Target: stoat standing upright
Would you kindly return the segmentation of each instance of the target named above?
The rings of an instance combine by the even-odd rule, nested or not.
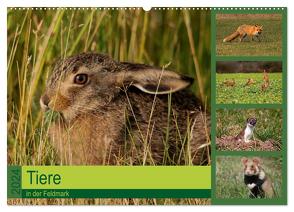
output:
[[[250,193],[249,197],[252,198],[264,198],[264,197],[268,198],[272,198],[274,195],[274,191],[271,180],[270,179],[265,173],[261,166],[261,164],[260,159],[255,157],[251,159],[244,157],[243,156],[242,161],[242,162],[244,166],[244,182],[249,189],[250,189]]]
[[[248,118],[246,122],[246,126],[235,138],[236,141],[240,141],[244,140],[247,143],[251,141],[249,140],[253,137],[253,133],[257,120],[254,118]]]

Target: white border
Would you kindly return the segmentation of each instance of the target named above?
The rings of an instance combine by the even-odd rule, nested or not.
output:
[[[136,1],[132,0],[111,0],[107,1],[95,0],[82,0],[84,1],[76,0],[65,0],[61,1],[57,0],[44,1],[30,0],[16,0],[10,1],[6,0],[4,3],[5,6],[16,7],[23,7],[21,6],[30,7],[51,7],[64,7],[68,6],[73,7],[91,7],[89,6],[98,7],[152,7],[161,7],[165,6],[172,7],[236,7],[244,6],[257,7],[280,7],[285,6],[286,0],[268,0],[265,2],[262,0],[258,1],[254,0],[247,0],[243,2],[234,1],[228,0],[187,0],[183,1],[171,0],[140,0]]]
[[[65,210],[69,209],[75,211],[79,211],[87,208],[87,210],[117,210],[130,212],[139,210],[144,211],[154,210],[159,211],[165,210],[170,211],[176,211],[180,210],[191,211],[201,210],[208,211],[214,211],[220,209],[226,211],[249,211],[262,210],[271,211],[282,210],[293,211],[294,207],[293,198],[293,176],[293,166],[294,146],[293,125],[294,111],[290,109],[294,108],[293,100],[294,84],[294,79],[293,75],[294,67],[293,63],[294,53],[293,43],[294,33],[293,34],[294,24],[293,13],[294,9],[293,0],[247,0],[243,1],[231,0],[163,0],[142,0],[138,1],[130,0],[110,0],[106,1],[90,0],[51,0],[47,1],[43,0],[2,0],[0,3],[0,44],[2,44],[0,51],[0,74],[1,72],[0,83],[1,87],[0,98],[1,102],[0,107],[0,125],[2,142],[0,142],[1,172],[0,197],[1,211],[8,210],[36,211]],[[4,189],[7,186],[6,181],[7,153],[6,149],[7,131],[7,106],[6,102],[7,88],[6,80],[7,76],[6,68],[7,60],[7,33],[6,29],[7,19],[6,7],[33,7],[39,7],[126,7],[139,7],[150,8],[150,6],[157,7],[246,7],[288,7],[288,206],[254,206],[250,207],[238,206],[163,206],[159,207],[145,206],[136,207],[114,206],[83,206],[79,207],[63,206],[24,206],[6,206],[6,193]]]

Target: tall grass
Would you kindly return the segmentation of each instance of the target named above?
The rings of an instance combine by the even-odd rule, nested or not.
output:
[[[45,87],[46,81],[51,72],[55,61],[60,58],[89,51],[105,53],[120,61],[128,61],[153,65],[160,67],[170,63],[169,69],[195,78],[195,83],[191,88],[209,111],[210,105],[210,16],[208,11],[166,10],[145,12],[141,9],[114,10],[102,9],[69,8],[65,9],[42,8],[44,9],[8,9],[7,13],[8,61],[7,67],[8,91],[7,95],[8,113],[8,163],[19,165],[50,165],[58,162],[53,148],[48,140],[48,126],[53,118],[53,113],[46,117],[41,111],[39,105],[39,99]]]
[[[101,52],[106,53],[119,60],[137,62],[160,66],[171,63],[169,68],[186,75],[196,76],[196,82],[192,88],[205,104],[210,104],[210,74],[209,70],[210,46],[209,42],[210,30],[210,18],[209,13],[203,11],[199,12],[185,11],[157,11],[145,12],[141,10],[86,10],[76,8],[55,10],[47,8],[46,10],[20,10],[8,9],[8,123],[9,145],[12,152],[21,152],[24,157],[17,158],[19,154],[9,157],[10,162],[14,164],[40,164],[40,161],[30,161],[27,154],[31,155],[27,150],[33,148],[27,148],[28,141],[35,145],[37,140],[35,132],[42,125],[42,116],[39,106],[39,98],[45,86],[45,82],[57,58],[63,58],[67,56],[87,51]]]

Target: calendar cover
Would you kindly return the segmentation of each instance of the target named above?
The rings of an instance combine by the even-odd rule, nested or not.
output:
[[[246,205],[287,205],[287,8],[257,7],[201,7],[154,7],[147,11],[142,8],[60,7],[7,7],[7,204],[12,205],[225,205],[239,204]]]

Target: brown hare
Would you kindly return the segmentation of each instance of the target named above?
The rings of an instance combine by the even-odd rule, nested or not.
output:
[[[136,64],[125,62],[118,62],[106,55],[93,53],[84,53],[58,61],[53,71],[47,82],[46,90],[39,101],[43,109],[50,109],[61,114],[57,120],[49,127],[49,135],[60,159],[60,164],[85,165],[174,165],[185,164],[204,165],[209,163],[210,118],[208,114],[201,109],[201,105],[194,95],[184,89],[192,83],[192,79],[180,75],[174,72],[142,64]]]

